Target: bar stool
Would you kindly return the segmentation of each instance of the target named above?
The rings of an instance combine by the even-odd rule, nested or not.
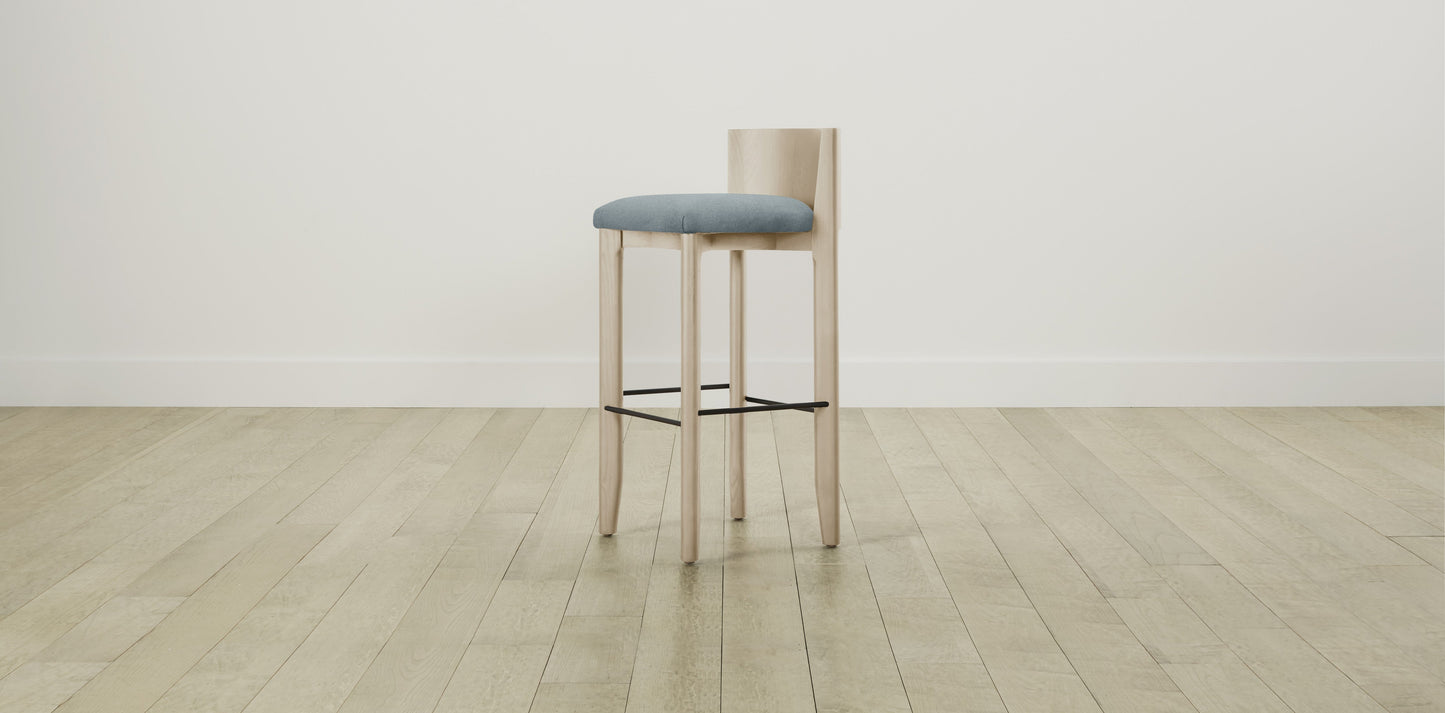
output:
[[[728,193],[637,196],[606,203],[594,212],[594,226],[600,230],[600,406],[599,533],[608,537],[616,531],[622,478],[622,415],[629,415],[681,427],[681,559],[688,564],[697,560],[699,523],[699,421],[702,416],[727,415],[729,513],[735,520],[745,517],[744,413],[796,409],[815,413],[815,484],[822,541],[829,548],[839,542],[837,307],[837,188],[836,129],[757,129],[729,131]],[[745,250],[799,250],[813,253],[814,311],[814,402],[784,403],[746,395],[744,358]],[[622,253],[625,248],[662,248],[681,252],[682,344],[681,387],[622,389]],[[702,251],[730,250],[730,380],[728,384],[700,384],[698,273]],[[665,418],[622,407],[626,395],[681,392],[681,420]],[[701,390],[728,389],[729,408],[699,409]]]

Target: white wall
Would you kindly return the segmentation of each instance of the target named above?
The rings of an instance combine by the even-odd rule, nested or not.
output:
[[[1442,128],[1442,5],[1436,1],[1006,2],[247,2],[23,2],[0,4],[0,404],[594,404],[596,255],[591,209],[622,194],[723,190],[727,127],[840,126],[843,157],[841,264],[843,395],[848,404],[1290,404],[1441,403],[1445,323]],[[808,397],[808,257],[755,253],[751,265],[754,392],[781,398]],[[629,386],[676,383],[676,255],[635,250],[628,253],[626,341]],[[706,258],[705,348],[715,361],[725,356],[725,260]]]

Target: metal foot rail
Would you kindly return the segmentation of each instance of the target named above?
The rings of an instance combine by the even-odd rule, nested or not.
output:
[[[799,410],[809,412],[829,406],[829,402],[823,401],[788,403],[748,396],[744,396],[744,401],[760,405],[709,409],[699,409],[698,416],[705,416],[788,410]],[[631,416],[675,426],[681,426],[680,420],[674,419],[616,406],[607,405],[602,408],[606,411]],[[623,392],[623,396],[670,393],[681,393],[681,387],[660,387],[643,389],[627,390]],[[701,385],[700,390],[713,390],[730,389],[730,383]]]

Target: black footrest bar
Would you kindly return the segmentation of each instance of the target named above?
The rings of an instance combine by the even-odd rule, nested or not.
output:
[[[787,410],[798,410],[813,412],[815,408],[827,407],[830,402],[823,401],[792,403],[786,403],[751,397],[744,397],[749,402],[762,404],[755,406],[703,409],[698,411],[698,416],[705,416]],[[675,426],[681,426],[680,420],[654,415],[649,413],[609,405],[602,408],[606,411],[631,416]]]
[[[624,396],[653,394],[672,393],[681,393],[681,387],[662,387],[660,388],[654,388],[627,390],[622,391]],[[730,384],[726,383],[720,384],[705,384],[700,387],[701,390],[717,390],[730,388]]]
[[[814,407],[803,404],[785,404],[781,402],[765,399],[755,397],[745,396],[744,400],[748,402],[767,405],[775,405],[788,406],[800,410],[810,412],[814,412]],[[821,402],[824,407],[828,404],[825,402]]]
[[[811,411],[815,408],[827,407],[829,403],[825,401],[793,403],[780,403],[774,402],[769,404],[749,407],[737,407],[699,410],[699,416],[745,413],[795,409]],[[756,401],[754,398],[749,401]]]
[[[611,406],[604,406],[603,409],[610,412],[631,416],[667,424],[674,426],[680,426],[681,422],[678,420],[655,415],[639,411]]]

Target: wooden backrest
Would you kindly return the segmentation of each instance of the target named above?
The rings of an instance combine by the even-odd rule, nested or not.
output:
[[[831,236],[837,233],[837,129],[738,129],[729,131],[728,192],[789,196],[803,202],[814,209],[813,236]]]

